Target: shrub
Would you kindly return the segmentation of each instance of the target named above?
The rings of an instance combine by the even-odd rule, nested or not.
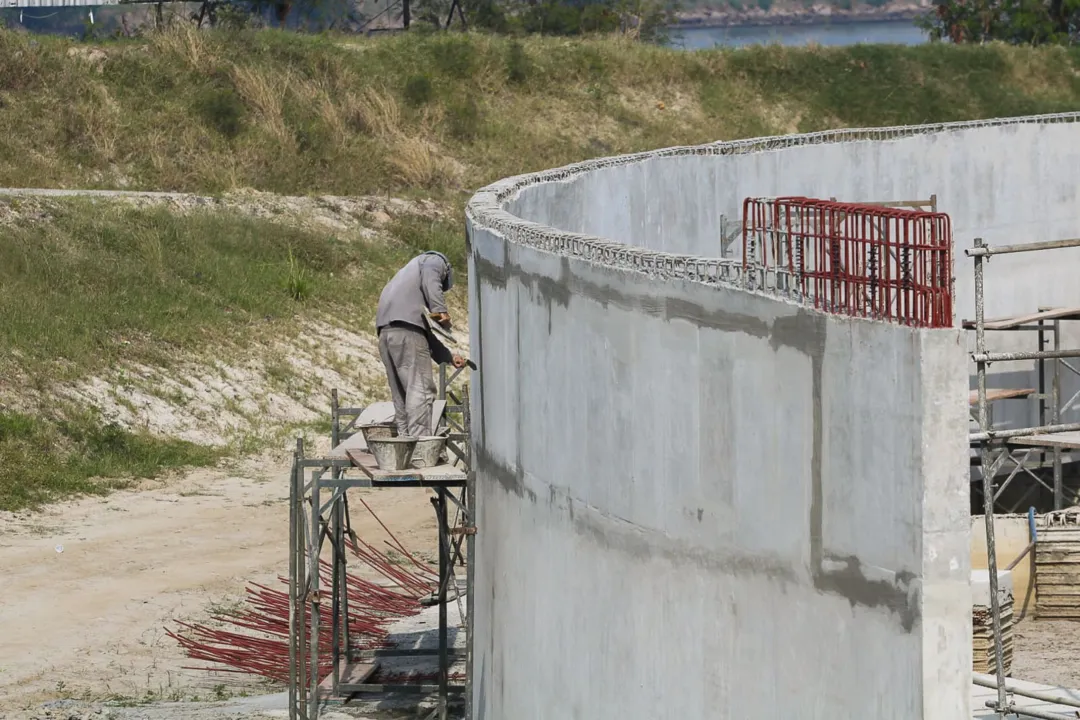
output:
[[[231,139],[237,136],[242,132],[244,124],[245,106],[232,88],[208,88],[199,94],[195,104],[198,112],[206,124],[227,138]]]
[[[525,51],[524,47],[520,42],[514,41],[509,45],[506,62],[507,79],[510,83],[520,85],[526,83],[532,70],[530,61]]]
[[[413,107],[419,107],[429,103],[434,97],[434,90],[433,85],[429,77],[425,75],[415,75],[407,78],[404,88],[404,98],[407,104]]]
[[[463,97],[455,98],[447,103],[446,114],[450,134],[456,139],[464,141],[471,141],[478,136],[482,119],[478,102],[473,94],[468,94]]]

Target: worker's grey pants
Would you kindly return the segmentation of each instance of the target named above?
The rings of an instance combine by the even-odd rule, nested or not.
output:
[[[391,326],[383,328],[379,336],[380,355],[385,367],[395,411],[395,421],[399,436],[420,437],[432,435],[431,419],[436,390],[433,377],[431,351],[426,337],[421,331]]]

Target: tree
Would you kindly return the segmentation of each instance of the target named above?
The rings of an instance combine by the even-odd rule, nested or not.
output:
[[[955,43],[976,43],[996,40],[1014,44],[1072,44],[1080,40],[1080,0],[937,0],[934,13],[920,20],[919,25],[928,32],[933,40],[948,39]]]

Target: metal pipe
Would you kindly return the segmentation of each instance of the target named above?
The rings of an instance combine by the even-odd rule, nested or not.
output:
[[[1057,349],[1050,351],[1034,351],[1000,352],[989,353],[981,352],[976,353],[972,357],[975,362],[1003,362],[1029,360],[1060,359],[1076,358],[1080,357],[1080,349]],[[1057,338],[1055,338],[1055,348],[1059,348]]]
[[[340,410],[338,394],[338,390],[336,388],[331,391],[331,414],[332,418],[331,431],[331,447],[336,448],[340,441]]]
[[[311,703],[309,715],[310,720],[317,720],[318,714],[319,655],[320,633],[319,558],[323,535],[319,512],[320,504],[320,486],[323,472],[319,470],[313,474],[311,494],[311,534],[308,550],[310,554],[310,612],[311,634],[310,659],[310,693]]]
[[[303,510],[304,495],[306,483],[306,477],[303,438],[297,438],[298,463],[297,492],[298,499],[296,508],[297,522],[297,575],[296,598],[297,624],[297,689],[298,715],[301,720],[308,720],[307,709],[308,696],[305,678],[307,662],[308,622],[303,598],[307,585],[307,548],[308,536],[307,525]]]
[[[445,489],[439,488],[437,492],[438,499],[437,507],[439,530],[439,573],[440,577],[439,594],[439,720],[448,720],[448,692],[449,676],[447,598],[447,588],[450,565],[448,546],[450,539],[447,521]]]
[[[965,254],[970,257],[986,257],[994,255],[1019,253],[1051,249],[1061,249],[1073,247],[1080,247],[1080,239],[1066,239],[1023,244],[1003,245],[994,247],[978,244],[974,247],[965,250]]]
[[[1054,510],[1060,510],[1063,506],[1062,456],[1060,447],[1054,447],[1053,452],[1053,478]],[[1060,421],[1060,394],[1061,380],[1060,367],[1061,363],[1055,360],[1053,364],[1051,399],[1051,423],[1057,425]],[[1053,324],[1054,332],[1054,354],[1060,352],[1060,320],[1054,320]]]
[[[296,552],[297,542],[297,512],[298,500],[297,477],[300,472],[298,465],[299,451],[299,439],[294,454],[292,473],[290,479],[289,553],[289,667],[289,720],[300,720],[297,716],[297,669],[296,620],[297,556]]]
[[[1080,699],[1055,694],[1038,690],[1033,690],[1017,687],[1015,683],[1006,680],[1006,689],[1009,693],[1053,704],[1080,708]],[[996,689],[997,685],[992,675],[975,672],[972,676],[973,684],[987,688]]]
[[[1067,716],[1058,714],[1041,711],[1029,708],[1023,708],[1012,705],[999,704],[994,701],[986,701],[985,706],[994,710],[1002,717],[1008,714],[1022,715],[1035,718],[1039,720],[1074,720]]]
[[[348,497],[345,493],[342,498],[341,520],[342,525],[340,545],[341,551],[341,558],[340,571],[342,579],[342,585],[346,588],[342,600],[342,638],[344,655],[347,661],[350,656],[351,650],[349,597],[348,586],[347,553],[344,552],[345,546],[345,535],[351,532],[351,523],[348,511]]]
[[[998,709],[1006,707],[1006,697],[1004,685],[1005,674],[1004,670],[995,540],[993,474],[991,468],[989,442],[984,442],[980,449],[984,503],[984,515],[986,531],[987,559],[990,590],[990,600],[995,651],[995,661],[998,683]],[[984,276],[984,258],[978,254],[975,258],[976,352],[985,355]],[[989,431],[987,394],[986,362],[977,362],[979,428],[983,432]],[[981,237],[974,240],[976,248],[982,247],[983,243]]]
[[[463,518],[463,523],[466,529],[466,604],[465,631],[466,635],[465,720],[473,720],[474,713],[472,693],[473,667],[473,636],[475,564],[474,560],[475,546],[476,511],[475,490],[476,477],[470,462],[466,460],[467,469],[465,510]],[[471,427],[470,387],[466,385],[463,391],[463,411],[465,431],[470,433]],[[471,449],[468,443],[466,447],[466,456],[471,458]]]
[[[1075,431],[1080,431],[1080,423],[1068,423],[1064,424],[1052,425],[1039,427],[1019,428],[1008,430],[990,430],[969,434],[969,442],[977,442],[992,439],[999,440],[1039,434],[1050,434]]]
[[[333,540],[331,554],[332,559],[331,596],[332,613],[331,630],[332,694],[337,695],[340,679],[339,662],[342,656],[342,650],[340,638],[341,628],[341,603],[342,587],[340,571],[340,566],[342,551],[341,524],[340,519],[341,503],[339,498],[333,505],[330,512],[331,534]],[[337,475],[340,471],[336,469],[333,474]]]
[[[1047,416],[1046,379],[1046,359],[1042,359],[1037,363],[1038,373],[1039,413],[1039,425],[1048,425]],[[1038,322],[1038,351],[1041,352],[1045,351],[1046,341],[1045,334],[1046,328],[1044,320],[1040,319]],[[1040,451],[1040,467],[1045,467],[1046,459],[1046,451],[1044,449]]]
[[[1006,566],[1005,570],[1010,571],[1030,552],[1035,548],[1035,541],[1031,541],[1025,548],[1015,559]]]

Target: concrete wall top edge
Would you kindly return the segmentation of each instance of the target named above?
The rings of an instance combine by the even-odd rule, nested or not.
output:
[[[613,237],[567,231],[511,213],[508,207],[527,189],[545,185],[563,184],[602,169],[644,163],[663,158],[685,158],[694,155],[721,157],[728,155],[763,154],[798,147],[897,141],[918,136],[938,135],[978,130],[983,128],[1080,122],[1080,111],[975,121],[855,129],[716,142],[698,146],[680,146],[586,161],[544,171],[502,179],[476,192],[465,210],[470,226],[486,228],[496,232],[512,243],[530,246],[555,255],[578,258],[610,268],[648,275],[658,281],[682,280],[754,291],[759,294],[794,302],[807,309],[807,303],[797,295],[794,279],[782,270],[745,267],[740,259],[670,253],[620,241]]]
[[[696,146],[678,146],[640,153],[594,159],[549,170],[506,178],[480,189],[467,204],[466,215],[471,224],[495,230],[510,242],[527,245],[559,255],[578,257],[594,263],[635,272],[643,272],[660,280],[685,279],[708,284],[720,284],[741,289],[758,289],[770,296],[799,300],[792,295],[792,284],[782,271],[767,277],[753,268],[744,268],[739,260],[655,251],[600,236],[572,232],[541,224],[513,214],[505,208],[525,190],[536,185],[569,182],[584,174],[601,169],[644,162],[659,158],[695,155],[717,156],[762,153],[809,145],[895,141],[920,135],[959,132],[978,128],[1080,122],[1080,112],[1072,112],[974,121],[876,128],[847,129],[730,141],[722,141]]]
[[[676,146],[638,153],[598,158],[543,171],[504,178],[478,190],[468,204],[467,210],[475,220],[482,222],[493,210],[500,209],[515,195],[531,185],[553,182],[565,182],[580,174],[601,168],[642,162],[654,158],[685,155],[726,155],[759,153],[806,145],[868,141],[884,142],[919,135],[961,131],[985,127],[1080,122],[1080,112],[1060,113],[957,122],[871,128],[844,129],[716,142],[693,146]]]

